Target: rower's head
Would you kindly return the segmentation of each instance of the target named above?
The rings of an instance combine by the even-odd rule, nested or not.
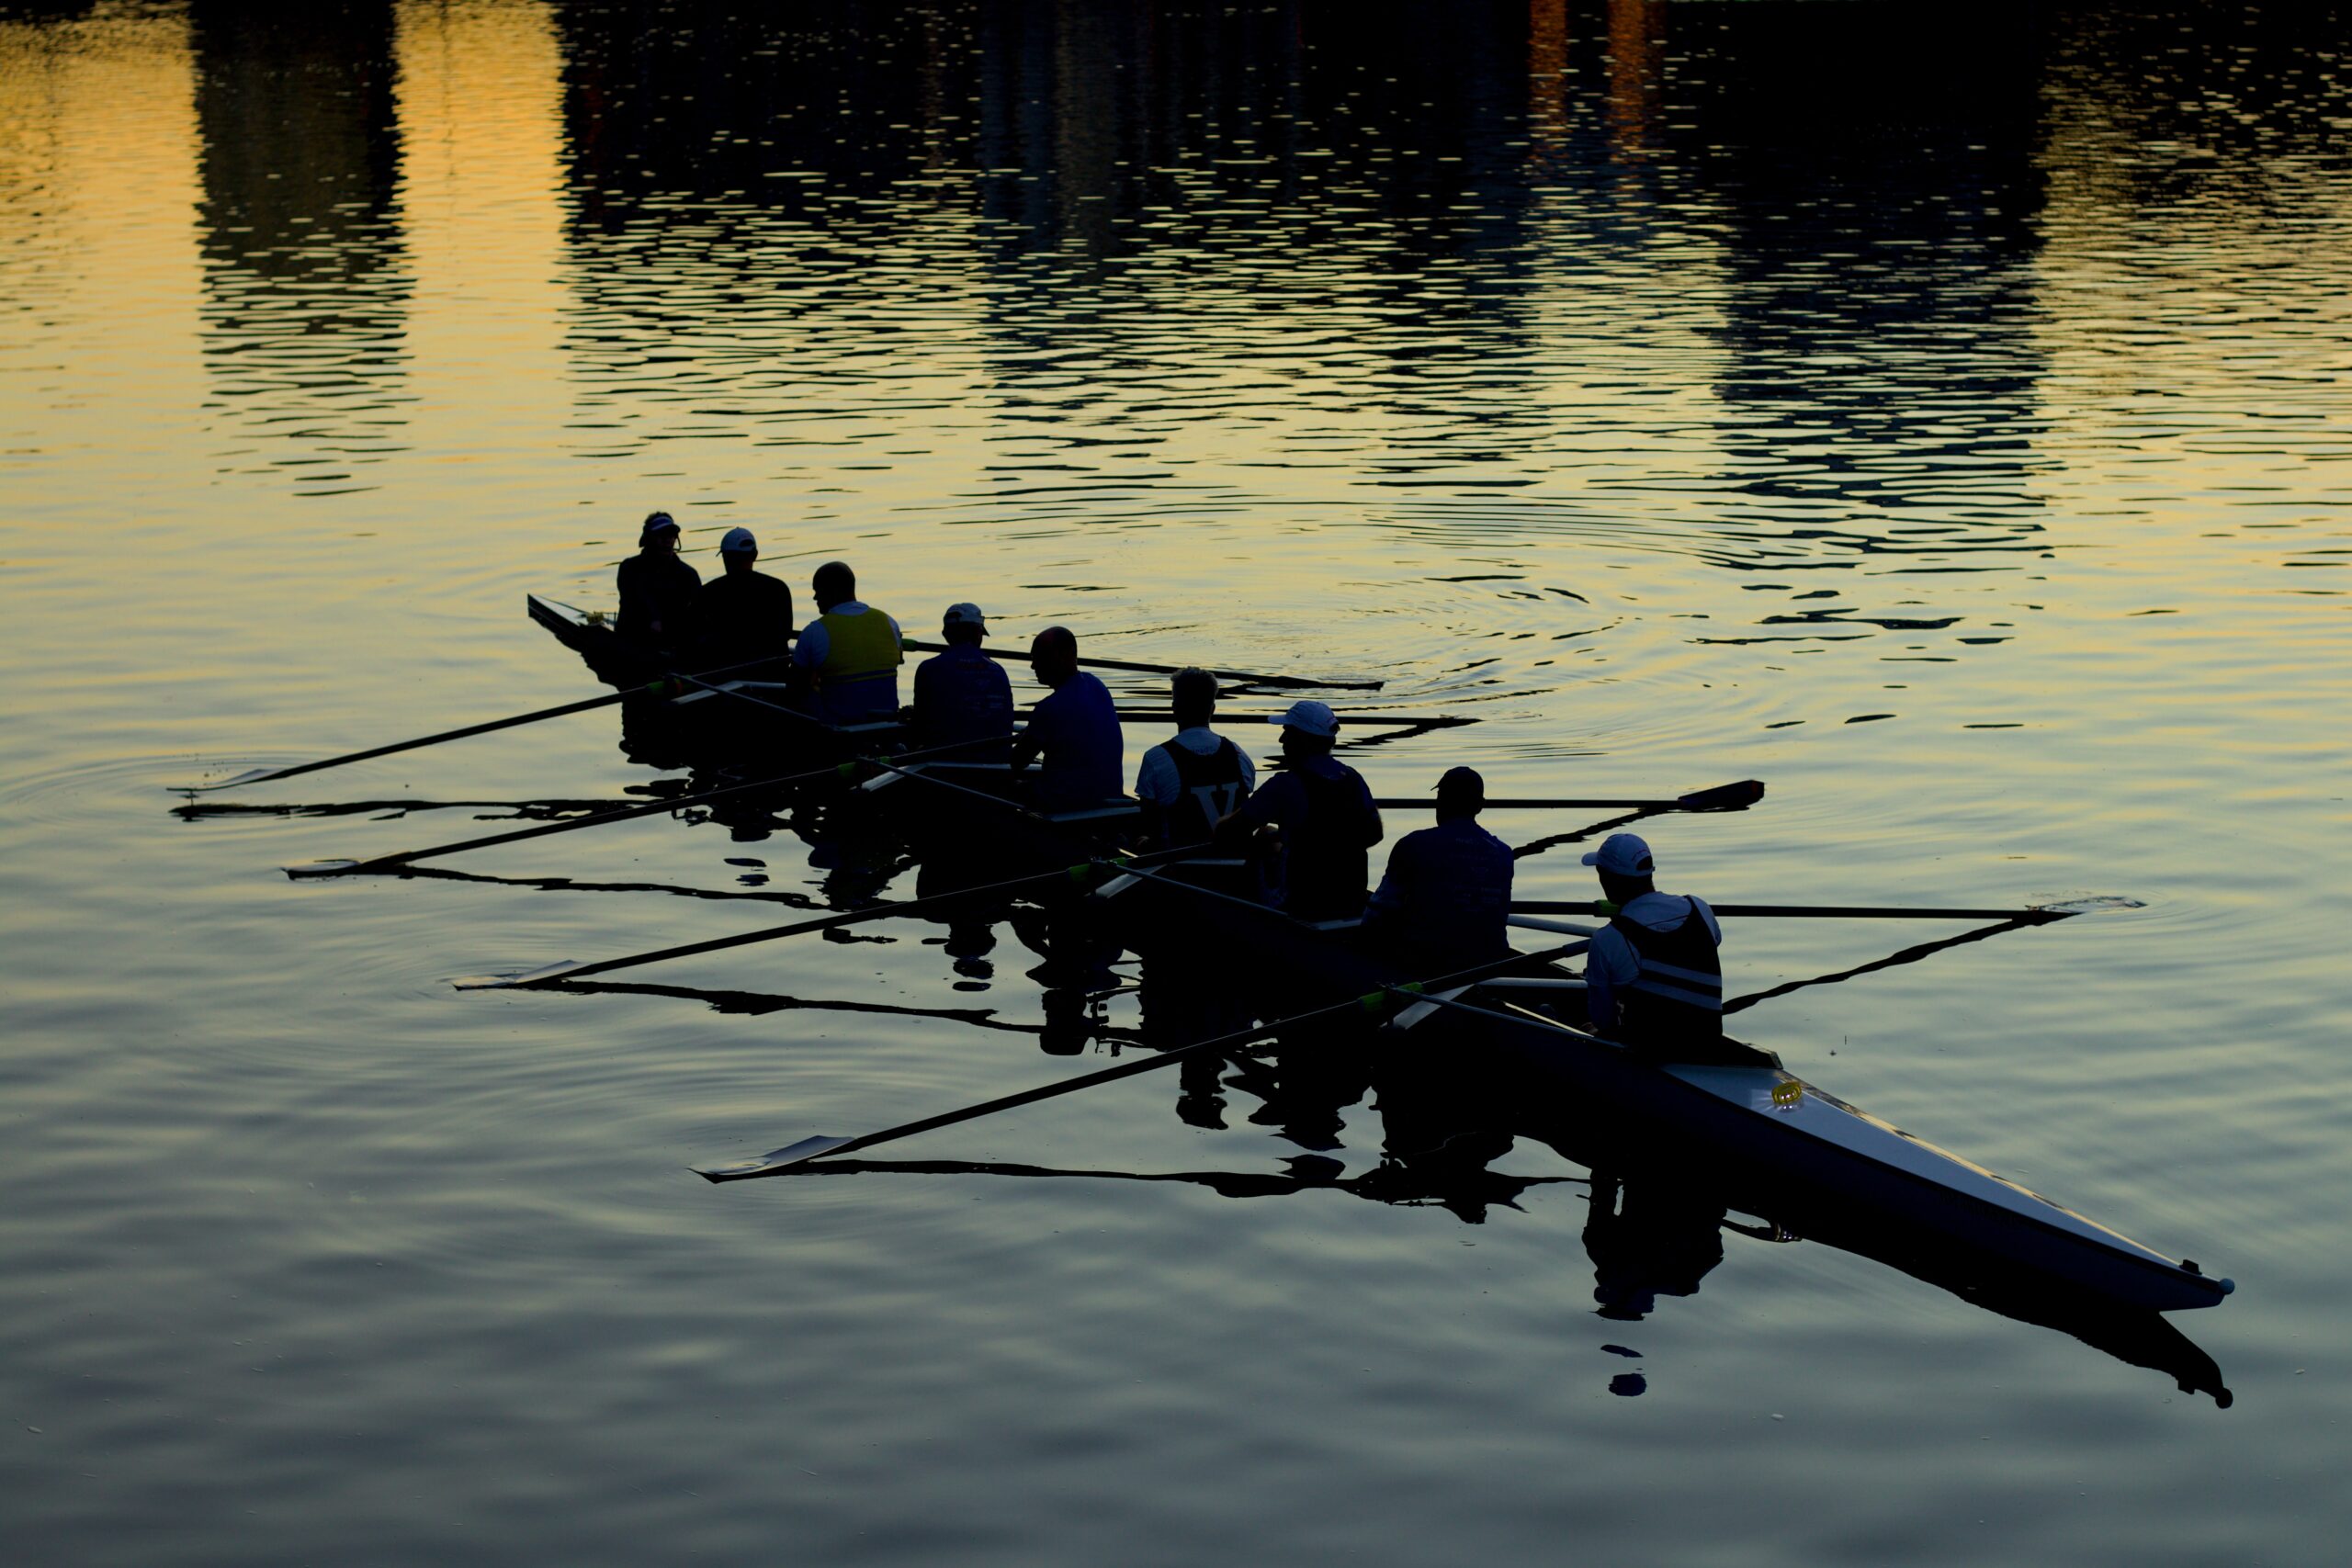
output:
[[[730,529],[724,536],[718,547],[722,562],[728,573],[749,572],[758,558],[758,549],[754,536],[746,528],[739,526]]]
[[[1273,721],[1282,726],[1281,745],[1285,757],[1303,759],[1329,754],[1333,749],[1340,728],[1336,714],[1324,703],[1310,699],[1297,702]]]
[[[1176,726],[1180,729],[1207,727],[1213,717],[1219,693],[1218,682],[1209,671],[1191,666],[1179,671],[1170,680],[1171,706]]]
[[[856,599],[856,582],[853,570],[844,562],[836,560],[825,563],[818,568],[812,577],[812,592],[820,612],[829,611],[836,605]]]
[[[1079,670],[1076,637],[1066,626],[1051,626],[1039,632],[1033,640],[1030,655],[1034,673],[1040,682],[1050,688],[1057,688],[1070,679]]]
[[[1435,786],[1435,816],[1440,822],[1476,818],[1485,806],[1484,781],[1477,772],[1465,766],[1456,766],[1443,773]]]
[[[1597,869],[1606,899],[1621,906],[1634,897],[1654,890],[1654,857],[1645,840],[1632,833],[1617,833],[1606,839],[1599,849],[1581,857],[1584,864]]]
[[[943,618],[943,638],[951,645],[977,647],[987,635],[983,613],[977,605],[967,602],[951,605],[944,613]]]
[[[679,526],[667,512],[656,511],[648,514],[641,526],[639,543],[640,550],[647,554],[675,552],[681,536]]]

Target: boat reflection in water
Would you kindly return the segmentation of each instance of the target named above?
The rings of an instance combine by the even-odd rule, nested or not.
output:
[[[1362,1054],[1312,1049],[1284,1051],[1282,1066],[1251,1058],[1228,1061],[1214,1089],[1259,1092],[1266,1103],[1250,1121],[1281,1127],[1295,1142],[1324,1142],[1304,1129],[1337,1127],[1335,1100],[1352,1102],[1344,1084],[1370,1085],[1383,1138],[1377,1164],[1355,1176],[1330,1152],[1288,1156],[1279,1171],[1117,1171],[954,1160],[820,1159],[797,1168],[812,1176],[892,1172],[1182,1183],[1241,1200],[1333,1191],[1391,1205],[1442,1208],[1468,1224],[1485,1224],[1495,1210],[1521,1211],[1521,1197],[1538,1186],[1585,1185],[1589,1203],[1580,1238],[1592,1265],[1597,1315],[1632,1323],[1699,1292],[1732,1246],[1826,1246],[1891,1267],[1993,1314],[2065,1334],[2123,1362],[2165,1373],[2184,1393],[2206,1393],[2223,1409],[2233,1402],[2217,1362],[2159,1313],[2119,1304],[2009,1262],[1887,1221],[1883,1212],[1816,1192],[1802,1198],[1745,1183],[1723,1169],[1661,1170],[1654,1152],[1629,1147],[1611,1130],[1559,1105],[1535,1106],[1505,1086],[1432,1069],[1433,1053],[1391,1053],[1365,1077],[1337,1059]],[[1517,1134],[1542,1143],[1593,1174],[1589,1178],[1514,1176],[1493,1168],[1516,1147]],[[1188,1079],[1178,1113],[1197,1126],[1204,1090]],[[1631,1372],[1612,1380],[1614,1393],[1640,1393],[1644,1380]]]

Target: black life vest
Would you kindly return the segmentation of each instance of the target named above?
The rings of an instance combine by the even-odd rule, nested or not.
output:
[[[1216,823],[1238,807],[1246,792],[1240,755],[1232,740],[1219,736],[1216,750],[1204,755],[1172,739],[1158,747],[1171,761],[1181,788],[1178,800],[1163,808],[1161,837],[1169,847],[1190,847],[1209,843]]]
[[[1661,932],[1618,914],[1610,924],[1632,947],[1640,967],[1634,979],[1621,987],[1618,1037],[1630,1045],[1677,1052],[1713,1047],[1722,1041],[1723,989],[1719,951],[1694,901],[1678,926]]]
[[[1361,781],[1344,767],[1337,779],[1326,779],[1309,768],[1298,767],[1289,772],[1305,791],[1306,808],[1297,828],[1286,835],[1283,872],[1284,910],[1299,919],[1312,921],[1352,918],[1363,912],[1368,880],[1367,841],[1369,833],[1360,797]]]

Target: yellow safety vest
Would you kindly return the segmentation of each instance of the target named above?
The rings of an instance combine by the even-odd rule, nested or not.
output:
[[[827,650],[817,672],[821,688],[835,688],[859,682],[892,677],[903,661],[903,654],[888,615],[869,606],[857,615],[826,612],[818,620],[827,632]]]

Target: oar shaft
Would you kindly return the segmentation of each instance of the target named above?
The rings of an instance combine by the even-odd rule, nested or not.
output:
[[[216,789],[278,780],[611,705],[635,695],[660,693],[672,679],[712,680],[743,670],[769,664],[769,660],[742,662],[692,678],[667,677],[661,681],[547,708],[474,724],[421,737],[283,768],[252,772],[218,784],[188,786],[191,791]]]
[[[1734,918],[1912,919],[1991,920],[2044,923],[2065,918],[2073,911],[2041,908],[1995,908],[1747,904],[1709,904],[1718,917]],[[1600,901],[1514,900],[1510,907],[1513,914],[1577,914],[1598,916],[1614,914],[1616,907]]]
[[[1520,968],[1547,963],[1578,950],[1580,943],[1568,947],[1500,960],[1407,987],[1386,987],[1261,1025],[1253,1026],[1151,1055],[1137,1055],[1107,1068],[1047,1084],[836,1143],[828,1140],[821,1155],[780,1161],[774,1156],[696,1172],[715,1182],[774,1174],[812,1158],[848,1153],[1163,1068],[1201,1054],[1223,1051],[1303,1024],[1346,1013],[1377,1011],[1389,995],[1414,997],[1421,993],[1468,986]]]
[[[1214,669],[1210,672],[1221,681],[1243,684],[1304,689],[1380,690],[1385,682],[1375,680],[1314,679],[1292,676],[1267,675]],[[1090,657],[1080,658],[1077,662],[1083,667],[1172,676],[1185,667]],[[1011,648],[996,649],[982,647],[981,651],[987,656],[1005,662],[1028,662],[1028,655]],[[944,652],[946,644],[903,638],[900,646],[910,651]]]
[[[844,776],[863,764],[861,759],[815,770],[622,807],[591,815],[478,837],[345,864],[335,863],[317,868],[289,867],[287,874],[294,877],[350,874],[389,870],[435,858],[686,808],[748,795],[781,790],[829,777]],[[1003,741],[1010,736],[960,742],[905,755],[910,760],[938,756]]]

